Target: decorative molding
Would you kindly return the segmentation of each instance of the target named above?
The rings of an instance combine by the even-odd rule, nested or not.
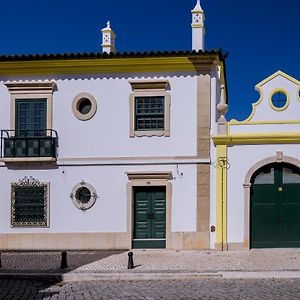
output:
[[[168,137],[170,136],[170,117],[171,95],[164,90],[158,89],[153,89],[153,87],[158,85],[160,86],[164,85],[166,87],[166,81],[160,81],[158,84],[158,81],[148,81],[148,83],[145,81],[132,83],[132,80],[130,84],[136,87],[140,83],[144,87],[149,83],[150,89],[138,89],[133,91],[129,96],[130,118],[130,125],[129,123],[130,129],[130,137],[150,137],[155,136],[159,137],[163,136]],[[135,130],[135,97],[158,97],[160,96],[164,97],[164,130]]]
[[[78,119],[82,121],[86,121],[92,118],[95,114],[97,110],[97,104],[96,100],[91,94],[83,92],[75,96],[72,102],[72,109],[74,116]],[[82,114],[79,110],[79,106],[81,102],[84,99],[88,99],[91,103],[91,110],[86,114]]]
[[[53,93],[54,88],[56,87],[56,83],[52,81],[37,81],[35,82],[4,82],[4,84],[8,89],[11,94],[25,94],[29,93],[29,94],[33,93],[38,94]]]
[[[49,227],[49,183],[42,183],[38,180],[29,175],[29,177],[25,176],[17,182],[11,184],[11,227]],[[30,189],[30,192],[32,193],[31,189],[35,188],[42,189],[43,191],[43,202],[44,206],[43,219],[42,221],[16,221],[15,212],[16,214],[16,189],[23,190]]]
[[[166,90],[169,85],[169,81],[167,80],[130,80],[129,82],[131,86],[133,91],[148,90]]]
[[[237,145],[254,144],[252,145],[259,144],[296,144],[300,143],[300,133],[296,132],[281,132],[275,133],[271,132],[269,133],[256,133],[234,134],[225,136],[217,135],[212,137],[215,145]]]
[[[74,205],[79,209],[83,211],[87,211],[86,210],[91,208],[95,203],[98,196],[94,187],[90,184],[82,180],[82,181],[74,186],[70,194],[70,197]],[[90,192],[90,199],[86,202],[85,203],[79,200],[78,195],[77,195],[79,190],[83,188],[87,188]]]
[[[15,157],[13,158],[1,158],[0,161],[5,163],[8,164],[20,164],[45,163],[53,163],[57,161],[57,158],[49,157]]]
[[[174,177],[172,177],[172,173],[169,171],[163,172],[159,171],[157,172],[126,172],[127,175],[129,180],[143,180],[147,179],[152,180],[150,179],[165,180],[170,180]]]

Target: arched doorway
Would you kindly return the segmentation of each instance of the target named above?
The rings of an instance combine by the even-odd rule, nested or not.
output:
[[[250,218],[250,248],[256,248],[296,247],[300,247],[300,169],[288,163],[272,163],[258,169],[253,175],[251,179],[251,195]]]

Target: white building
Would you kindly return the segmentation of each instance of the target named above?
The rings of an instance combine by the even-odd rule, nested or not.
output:
[[[299,116],[300,106],[299,81],[282,72],[278,71],[255,86],[260,95],[259,100],[253,104],[252,114],[245,120],[240,122],[232,119],[227,125],[224,116],[219,123],[219,133],[213,137],[216,148],[216,188],[217,194],[216,203],[217,227],[216,248],[223,249],[273,248],[278,247],[300,247],[300,241],[300,120]]]
[[[215,131],[215,125],[218,118],[216,107],[221,96],[219,111],[223,113],[226,109],[226,87],[224,65],[224,58],[221,52],[204,50],[204,15],[199,0],[192,12],[192,49],[197,51],[175,52],[163,52],[152,55],[145,53],[120,54],[115,51],[115,35],[109,24],[103,30],[103,53],[18,56],[0,56],[0,112],[1,144],[0,183],[1,196],[0,225],[0,249],[122,249],[146,247],[177,249],[199,249],[215,247],[216,203],[215,183],[216,169],[211,163],[211,155],[215,160],[215,149],[210,137]],[[239,241],[241,234],[238,230],[228,237],[231,242]],[[233,219],[229,227],[242,220]]]

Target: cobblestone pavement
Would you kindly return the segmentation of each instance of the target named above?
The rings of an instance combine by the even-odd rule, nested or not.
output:
[[[60,270],[61,256],[61,251],[44,251],[10,252],[1,252],[1,258],[2,266],[0,269],[0,273],[13,272],[24,272],[22,271],[31,272],[45,272],[49,273],[54,272],[69,272],[78,268],[82,266],[88,265],[94,262],[100,262],[106,258],[110,256],[117,255],[125,251],[109,251],[102,250],[98,251],[68,251],[67,254],[68,270]]]
[[[52,283],[34,281],[8,280],[0,280],[0,299],[10,300],[45,299],[85,299],[89,300],[96,299],[98,300],[103,299],[145,299],[149,300],[154,299],[182,299],[186,300],[191,299],[225,299],[231,300],[235,299],[280,300],[300,300],[300,279],[280,279],[272,280],[242,279],[236,280],[214,279],[203,279],[201,280],[186,280],[134,281],[100,281],[61,283]]]
[[[135,269],[129,271],[132,273],[147,272],[172,272],[182,273],[193,272],[239,271],[300,271],[300,249],[254,249],[256,250],[230,251],[221,252],[212,250],[202,251],[149,250],[133,250]],[[68,264],[69,268],[63,271],[59,270],[61,252],[55,251],[51,252],[2,252],[1,258],[3,267],[0,269],[0,273],[15,272],[40,272],[49,273],[53,272],[74,273],[124,273],[128,272],[127,267],[128,251],[68,251]]]

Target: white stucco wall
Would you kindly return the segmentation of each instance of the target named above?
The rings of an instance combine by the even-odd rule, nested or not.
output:
[[[1,201],[0,222],[0,233],[27,232],[127,232],[127,188],[128,178],[125,172],[170,171],[173,175],[171,182],[172,188],[171,213],[171,230],[176,232],[187,231],[195,231],[196,225],[196,167],[192,165],[179,165],[177,170],[177,165],[167,165],[163,166],[61,166],[56,169],[28,168],[18,168],[17,173],[14,168],[10,169],[3,167],[0,168]],[[38,228],[34,227],[24,228],[21,227],[11,228],[10,215],[11,183],[23,178],[25,176],[32,176],[42,182],[50,182],[50,202],[49,206],[50,220],[49,228]],[[96,190],[99,197],[93,207],[86,211],[82,211],[75,207],[69,196],[74,186],[83,180],[91,184]],[[184,173],[180,179],[178,173]]]

